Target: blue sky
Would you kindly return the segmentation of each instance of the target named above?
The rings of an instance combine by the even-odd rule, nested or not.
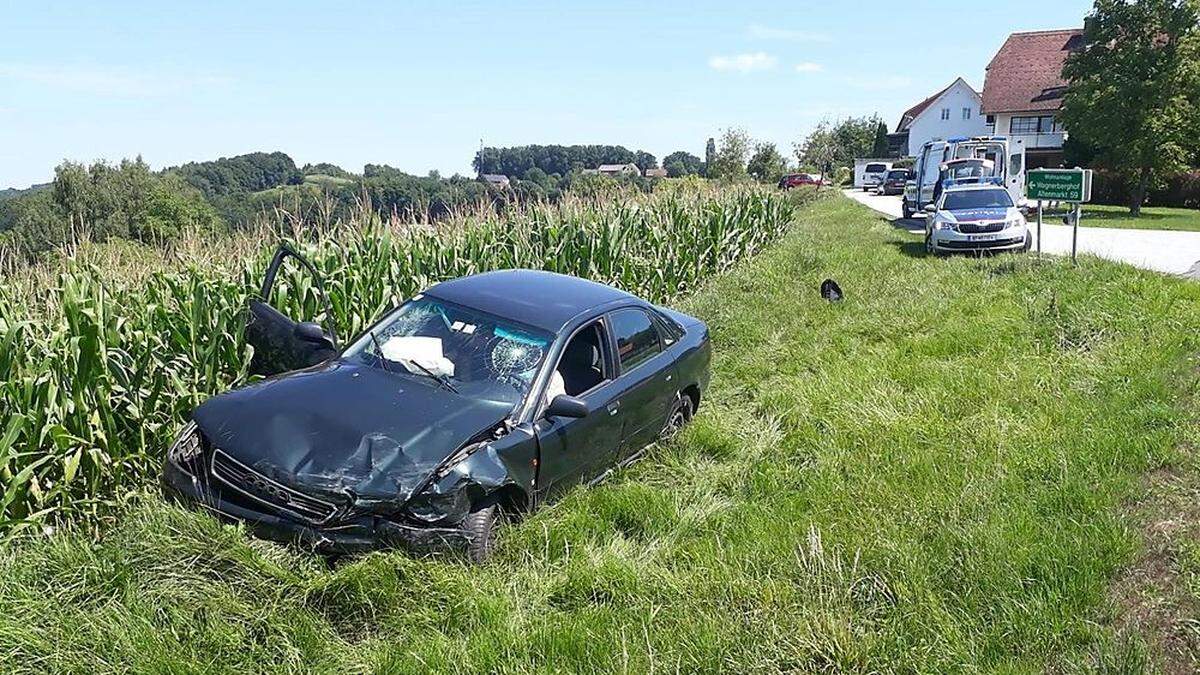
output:
[[[293,2],[113,3],[8,2],[0,13],[0,188],[46,181],[60,160],[113,160],[140,153],[155,168],[259,150],[285,150],[299,163],[329,161],[358,172],[364,163],[386,163],[414,173],[467,173],[478,145],[612,143],[663,155],[681,148],[702,156],[705,140],[727,126],[743,127],[756,139],[775,141],[785,152],[821,119],[880,112],[891,126],[905,108],[960,76],[979,89],[987,63],[1010,31],[1081,26],[1089,0],[1008,0],[996,4],[945,0],[869,2],[597,2],[313,3]]]

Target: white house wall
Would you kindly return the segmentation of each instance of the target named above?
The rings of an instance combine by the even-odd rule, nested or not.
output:
[[[981,113],[981,100],[975,92],[959,81],[939,99],[932,104],[915,119],[909,127],[909,140],[906,154],[910,156],[915,155],[926,142],[936,139],[946,139],[951,137],[984,135],[988,129],[985,118]],[[942,109],[949,109],[949,120],[942,120]],[[963,119],[963,109],[970,109],[970,119]]]

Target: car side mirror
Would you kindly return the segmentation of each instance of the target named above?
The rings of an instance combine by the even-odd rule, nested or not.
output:
[[[563,394],[555,396],[551,401],[546,411],[546,417],[585,418],[589,413],[588,405],[585,401],[579,398],[570,396]]]
[[[932,204],[927,204],[923,210],[927,213],[931,214],[936,213],[937,209],[936,205]]]
[[[332,341],[319,324],[312,322],[304,322],[296,324],[293,333],[296,338],[305,342],[332,346]]]

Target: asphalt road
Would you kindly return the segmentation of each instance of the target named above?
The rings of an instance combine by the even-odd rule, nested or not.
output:
[[[1200,232],[1187,232],[1080,227],[1078,237],[1078,252],[1127,263],[1149,270],[1200,279]],[[924,232],[924,219],[902,219],[901,198],[897,196],[878,196],[858,190],[844,190],[845,195],[892,219],[896,226],[914,232]],[[1071,251],[1072,228],[1055,219],[1056,225],[1044,219],[1042,229],[1042,250],[1047,253],[1069,255]],[[1034,229],[1036,250],[1036,223],[1030,222]]]

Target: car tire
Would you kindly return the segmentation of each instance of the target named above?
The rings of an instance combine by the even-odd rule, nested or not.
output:
[[[1025,242],[1023,247],[1023,251],[1027,253],[1032,249],[1033,243],[1033,237],[1032,233],[1027,231]]]
[[[926,255],[931,255],[936,257],[940,257],[940,253],[934,245],[931,232],[927,232],[925,239],[925,247]]]
[[[495,546],[498,530],[503,521],[503,514],[499,505],[494,503],[474,510],[464,519],[461,526],[467,536],[466,554],[469,561],[476,564],[486,562]]]
[[[902,200],[902,213],[903,219],[912,219],[914,212],[909,205],[907,200]]]
[[[660,435],[663,440],[670,440],[691,420],[694,413],[692,400],[690,396],[686,394],[680,394],[672,408],[667,420]]]

